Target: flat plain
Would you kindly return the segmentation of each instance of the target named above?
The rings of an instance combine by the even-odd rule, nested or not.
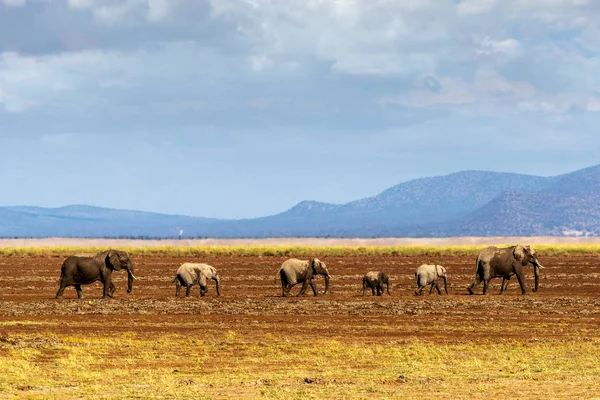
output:
[[[505,295],[498,295],[500,280],[494,280],[489,295],[467,295],[466,287],[471,281],[475,268],[473,256],[390,255],[316,256],[326,263],[333,277],[328,295],[282,298],[276,272],[286,256],[204,256],[132,255],[137,279],[132,293],[127,295],[125,273],[114,273],[117,290],[113,299],[101,299],[100,283],[84,286],[85,299],[77,299],[73,287],[67,289],[63,300],[54,299],[63,255],[0,256],[0,398],[256,398],[410,398],[423,396],[441,398],[600,398],[600,254],[546,256],[540,252],[539,258],[546,268],[541,271],[540,291],[522,296],[514,278]],[[217,298],[212,281],[207,296],[201,299],[196,286],[190,298],[176,298],[172,280],[177,267],[185,261],[205,262],[217,267],[222,279],[222,296]],[[449,276],[449,295],[414,296],[414,269],[427,261],[446,266]],[[361,296],[361,277],[369,270],[386,270],[392,279],[391,296]],[[530,290],[534,280],[529,269],[526,283]],[[323,280],[319,277],[317,287],[323,290]]]

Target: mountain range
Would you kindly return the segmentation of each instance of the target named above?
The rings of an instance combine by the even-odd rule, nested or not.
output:
[[[549,177],[482,171],[463,171],[441,176],[417,179],[396,185],[377,195],[343,204],[332,204],[309,200],[303,201],[283,213],[255,219],[224,220],[75,205],[56,208],[28,207],[0,207],[0,237],[128,237],[167,238],[178,237],[180,228],[186,237],[412,237],[564,235],[600,235],[600,164],[559,176]]]

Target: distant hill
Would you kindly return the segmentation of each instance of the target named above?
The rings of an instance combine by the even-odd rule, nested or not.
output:
[[[531,235],[600,234],[600,165],[553,177],[548,177],[481,171],[464,171],[441,176],[412,180],[392,187],[375,196],[343,204],[332,204],[309,200],[301,202],[283,213],[255,219],[225,220],[112,209],[78,205],[55,208],[27,207],[0,207],[0,237],[176,237],[182,228],[186,237],[393,237]]]
[[[470,235],[481,235],[487,232],[493,232],[499,235],[507,234],[514,235],[552,235],[581,234],[596,235],[600,234],[600,166],[594,166],[553,178],[550,184],[540,190],[518,191],[505,192],[495,198],[484,206],[473,212],[466,215],[454,223],[445,225],[438,233],[445,236]]]

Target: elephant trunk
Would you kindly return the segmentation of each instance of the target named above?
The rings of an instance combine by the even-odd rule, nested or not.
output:
[[[216,286],[217,297],[218,296],[220,296],[220,279],[217,275],[215,278]]]
[[[535,293],[538,289],[539,281],[539,270],[541,266],[538,264],[534,264],[534,286],[533,290]]]
[[[128,269],[127,267],[128,277],[128,286],[127,293],[129,293],[132,291],[133,285],[133,280],[137,280],[133,272],[133,268],[131,265]]]
[[[324,294],[326,294],[328,292],[330,276],[328,275],[324,275],[325,283],[325,289],[323,293]]]

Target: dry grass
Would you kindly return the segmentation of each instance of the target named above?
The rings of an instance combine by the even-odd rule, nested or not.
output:
[[[203,337],[201,331],[194,335],[164,335],[150,341],[133,337],[77,337],[52,335],[0,337],[0,397],[51,398],[223,398],[227,397],[291,399],[302,398],[401,398],[421,396],[428,398],[482,398],[486,397],[553,398],[561,397],[592,398],[600,393],[600,342],[596,340],[561,342],[527,342],[511,341],[483,343],[434,344],[417,340],[369,345],[331,340],[323,341],[308,337],[284,337],[268,335],[260,339],[243,337],[231,330],[218,337]]]
[[[134,256],[146,255],[150,256],[217,257],[237,256],[248,257],[274,257],[347,256],[474,256],[487,245],[467,245],[433,246],[420,245],[402,246],[301,246],[272,245],[271,246],[250,245],[246,246],[165,246],[143,247],[119,247]],[[9,257],[64,256],[74,254],[94,254],[109,249],[109,247],[57,246],[39,247],[0,247],[0,256]],[[600,244],[540,244],[534,246],[538,254],[549,256],[575,255],[591,255],[600,254]],[[508,246],[511,244],[498,244],[498,246]]]

